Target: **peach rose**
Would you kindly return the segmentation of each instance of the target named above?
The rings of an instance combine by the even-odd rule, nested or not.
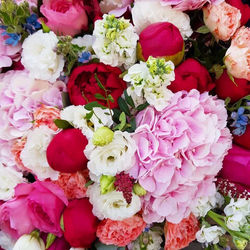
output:
[[[176,250],[181,249],[188,246],[190,243],[196,239],[196,232],[200,230],[199,223],[195,216],[192,214],[190,214],[189,217],[185,218],[178,224],[174,224],[166,222],[164,227],[165,237],[165,245],[164,250]]]
[[[87,28],[88,22],[88,18],[86,13],[84,7],[83,1],[79,0],[43,0],[40,11],[45,16],[47,20],[46,25],[53,31],[57,34],[62,35],[68,35],[73,36],[81,32],[81,30]]]
[[[59,130],[58,129],[54,122],[55,119],[60,119],[60,110],[57,108],[49,106],[42,104],[41,107],[37,108],[35,111],[33,115],[34,117],[34,125],[33,123],[34,128],[37,127],[44,125],[55,131]]]
[[[146,224],[140,216],[136,215],[132,216],[132,217],[125,219],[121,221],[115,221],[108,219],[104,219],[98,226],[96,234],[100,241],[105,244],[109,245],[112,244],[120,247],[125,246],[138,237],[146,226]]]
[[[80,171],[73,173],[60,173],[58,180],[54,181],[53,182],[63,189],[64,192],[66,196],[69,200],[74,199],[80,199],[86,197],[86,193],[87,189],[85,186],[88,180],[88,170],[82,170],[84,171]]]
[[[210,4],[203,8],[204,21],[206,25],[211,32],[217,40],[220,40],[225,41],[229,40],[240,26],[241,14],[240,10],[230,5],[225,2],[220,3],[222,4],[216,5]]]
[[[250,81],[250,28],[242,26],[235,34],[233,37],[231,45],[227,51],[225,57],[224,62],[227,68],[227,69],[234,77],[248,79],[246,80]]]

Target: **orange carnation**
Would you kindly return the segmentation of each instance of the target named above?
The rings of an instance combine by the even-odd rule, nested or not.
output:
[[[80,171],[73,173],[60,173],[58,180],[52,182],[56,184],[63,189],[63,190],[65,194],[68,199],[80,199],[86,197],[86,193],[87,189],[85,186],[88,180],[88,170],[82,170],[84,171]]]
[[[200,230],[199,223],[195,216],[191,213],[190,216],[186,218],[185,218],[178,224],[174,224],[166,222],[164,227],[165,237],[165,245],[164,250],[176,250],[181,249],[188,246],[189,244],[190,243],[196,239],[196,232]]]
[[[98,226],[96,234],[100,241],[105,244],[110,245],[112,244],[120,247],[128,245],[130,243],[138,237],[146,226],[146,224],[143,219],[139,216],[137,215],[132,216],[132,217],[125,219],[121,221],[115,221],[108,219],[104,219]]]
[[[39,127],[43,125],[47,126],[51,129],[55,131],[58,129],[54,122],[55,119],[60,119],[60,110],[57,108],[49,106],[42,104],[41,107],[37,108],[35,112],[34,113],[34,127]]]
[[[20,138],[22,139],[17,139],[13,144],[11,150],[11,151],[14,156],[15,161],[17,166],[20,170],[28,170],[29,172],[29,169],[28,169],[24,166],[22,161],[20,157],[20,155],[27,141],[27,138],[25,137]]]

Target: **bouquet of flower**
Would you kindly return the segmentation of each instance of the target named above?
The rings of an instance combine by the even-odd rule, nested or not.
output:
[[[232,0],[27,0],[0,0],[0,7],[0,231],[0,249],[11,250],[75,250],[86,249],[109,250],[123,249],[134,250],[176,250],[185,248],[194,241],[209,250],[235,247],[241,250],[246,249],[250,238],[250,31],[249,25],[250,9],[248,1]]]

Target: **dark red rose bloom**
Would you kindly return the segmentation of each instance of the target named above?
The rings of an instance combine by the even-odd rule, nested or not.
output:
[[[77,199],[69,202],[69,204],[64,211],[63,215],[64,227],[65,231],[64,232],[64,237],[69,243],[72,247],[77,247],[89,248],[96,238],[96,234],[97,228],[99,222],[97,218],[93,215],[92,210],[92,206],[87,198]]]
[[[103,15],[100,9],[99,3],[98,0],[83,0],[84,6],[85,11],[86,11],[89,18],[91,22],[88,23],[94,23],[96,20],[101,19],[102,19],[102,15]]]
[[[250,150],[250,126],[248,123],[246,130],[244,134],[240,136],[234,135],[233,137],[235,144],[236,144],[245,148],[249,150]]]
[[[207,69],[203,66],[197,61],[191,58],[190,58],[185,61],[175,68],[175,79],[168,88],[169,89],[174,92],[177,92],[183,90],[189,91],[192,89],[196,89],[200,91],[201,93],[205,91],[209,91],[213,89],[215,85],[212,80]]]
[[[250,82],[245,79],[234,78],[236,84],[232,82],[232,81],[229,77],[226,70],[225,69],[223,73],[221,76],[218,80],[215,81],[216,85],[216,93],[220,99],[225,99],[228,97],[232,98],[231,99],[231,102],[235,102],[242,98],[250,93]]]
[[[86,157],[83,152],[88,142],[87,138],[85,137],[79,129],[71,128],[73,129],[67,129],[63,130],[59,133],[54,136],[47,149],[47,160],[50,166],[54,169],[60,172],[73,173],[85,169],[88,161]]]
[[[99,93],[105,96],[105,93],[98,85],[94,74],[96,73],[99,79],[104,86],[108,90],[108,94],[111,94],[114,100],[114,103],[110,102],[110,107],[114,108],[118,107],[117,101],[118,99],[126,88],[126,83],[118,76],[123,72],[119,68],[106,65],[102,63],[94,63],[86,65],[80,66],[74,69],[69,79],[67,87],[68,87],[68,91],[71,103],[75,105],[84,105],[88,103],[88,102],[97,101],[101,104],[107,107],[107,102],[104,100],[99,100],[95,98],[95,94]]]

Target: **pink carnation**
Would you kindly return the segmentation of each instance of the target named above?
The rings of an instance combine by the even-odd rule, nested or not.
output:
[[[169,222],[178,223],[190,214],[190,206],[193,201],[199,197],[210,194],[212,191],[214,177],[222,167],[222,162],[224,157],[231,146],[231,134],[226,126],[227,120],[227,114],[223,101],[208,95],[208,92],[201,94],[194,89],[189,92],[183,91],[177,92],[172,98],[169,105],[163,111],[159,112],[152,107],[149,107],[137,115],[136,119],[138,127],[134,133],[133,137],[137,145],[136,164],[129,172],[148,192],[144,199],[144,220],[148,223],[164,221],[165,217]]]
[[[26,131],[32,127],[33,116],[32,113],[43,103],[47,105],[54,106],[62,107],[61,91],[65,90],[65,84],[60,81],[54,83],[53,85],[47,81],[37,80],[31,79],[26,71],[11,71],[0,75],[0,82],[1,86],[0,93],[0,114],[1,118],[0,129],[0,139],[5,140],[9,140],[23,136]]]
[[[191,10],[199,9],[200,8],[207,3],[211,3],[216,5],[217,4],[222,2],[225,0],[161,0],[161,4],[164,5],[171,5],[175,8],[182,11]]]

